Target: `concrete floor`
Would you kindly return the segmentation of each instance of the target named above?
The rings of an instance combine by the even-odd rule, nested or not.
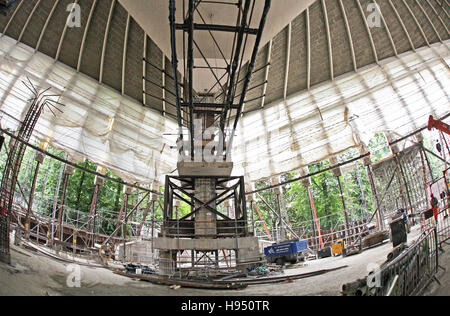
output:
[[[296,274],[349,265],[347,268],[319,276],[295,281],[287,286],[285,284],[255,285],[239,291],[216,291],[181,288],[177,290],[172,290],[167,286],[160,286],[145,282],[135,281],[131,279],[113,274],[110,270],[81,266],[81,287],[75,289],[66,285],[71,272],[67,270],[69,265],[21,248],[13,247],[12,252],[13,267],[0,263],[0,295],[33,295],[37,296],[46,295],[55,296],[66,295],[88,295],[107,296],[111,295],[144,296],[272,296],[301,296],[312,295],[319,296],[323,295],[332,296],[340,295],[341,288],[344,283],[351,282],[357,279],[366,277],[368,266],[372,264],[383,264],[388,253],[392,250],[392,243],[386,243],[378,247],[366,250],[361,254],[344,258],[340,257],[328,258],[320,260],[308,261],[304,267],[286,270],[285,274]],[[409,243],[420,235],[419,227],[414,227],[408,238]],[[429,291],[429,295],[433,295],[437,290],[442,295],[449,295],[448,289],[437,288]],[[448,273],[441,279],[448,284]],[[449,249],[446,253],[448,264]]]
[[[441,267],[438,272],[436,276],[440,284],[436,282],[430,283],[428,287],[424,292],[423,296],[450,296],[450,243],[443,243],[443,251],[439,253],[440,257],[439,261]]]

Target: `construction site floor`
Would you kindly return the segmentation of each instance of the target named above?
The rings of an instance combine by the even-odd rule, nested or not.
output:
[[[442,249],[439,253],[439,271],[436,276],[438,282],[435,281],[431,282],[422,295],[427,296],[450,296],[450,245],[449,241],[442,244]]]
[[[243,290],[205,290],[181,288],[177,290],[173,290],[168,287],[135,280],[114,274],[110,269],[80,266],[80,287],[72,287],[74,273],[73,266],[26,249],[13,246],[11,250],[12,265],[0,264],[0,295],[10,295],[59,296],[63,295],[78,296],[94,295],[99,296],[122,295],[133,296],[256,296],[299,296],[316,295],[338,296],[344,283],[351,282],[364,277],[368,274],[368,268],[373,268],[374,264],[381,265],[386,259],[387,254],[392,250],[392,245],[389,241],[382,245],[365,251],[360,254],[344,258],[340,256],[318,260],[307,261],[305,265],[285,270],[285,275],[306,273],[324,269],[331,269],[343,266],[349,267],[322,275],[295,281],[287,285],[286,283],[251,286]],[[410,243],[420,235],[419,227],[414,227],[408,237]],[[440,288],[438,293],[448,293],[448,289]],[[441,279],[448,285],[448,273],[445,279]],[[445,253],[448,256],[450,250]]]

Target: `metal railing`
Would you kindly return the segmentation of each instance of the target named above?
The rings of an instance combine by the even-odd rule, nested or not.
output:
[[[389,262],[377,272],[371,275],[368,281],[371,295],[380,296],[413,296],[420,295],[427,285],[434,279],[439,267],[438,237],[436,227],[430,231],[425,233],[401,255]]]

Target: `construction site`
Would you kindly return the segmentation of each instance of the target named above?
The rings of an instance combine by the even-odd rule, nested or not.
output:
[[[175,296],[184,297],[209,296],[234,298],[288,296],[449,296],[450,116],[450,3],[443,0],[0,0],[0,296]],[[258,306],[254,300],[247,310],[270,310],[268,301]],[[178,309],[196,311],[198,306],[190,301]]]

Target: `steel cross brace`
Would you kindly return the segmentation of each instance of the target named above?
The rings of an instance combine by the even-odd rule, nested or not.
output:
[[[226,220],[231,220],[230,218],[223,214],[222,214],[210,206],[208,205],[211,203],[220,199],[221,198],[230,191],[235,189],[241,184],[239,183],[238,183],[224,191],[224,192],[205,203],[197,198],[192,194],[177,186],[174,183],[170,182],[169,184],[171,188],[175,191],[175,189],[180,191],[185,194],[193,200],[190,203],[183,198],[175,192],[172,193],[186,202],[190,204],[191,206],[195,207],[193,204],[196,202],[202,204],[201,206],[196,208],[194,211],[180,219],[180,220],[184,220],[190,217],[196,213],[202,208],[205,207],[210,211]]]

